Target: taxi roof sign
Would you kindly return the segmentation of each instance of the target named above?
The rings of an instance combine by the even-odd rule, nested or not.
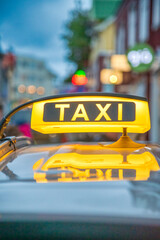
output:
[[[138,133],[144,133],[150,129],[150,120],[148,103],[146,99],[144,98],[132,96],[116,94],[96,93],[82,93],[84,94],[61,95],[44,99],[33,103],[31,122],[31,127],[32,129],[45,134],[59,133],[90,132],[123,132],[123,128],[127,128],[127,132]]]

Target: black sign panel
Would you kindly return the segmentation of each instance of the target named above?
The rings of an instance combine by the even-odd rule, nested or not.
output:
[[[95,102],[97,101],[87,102],[83,101],[81,102],[66,102],[50,103],[46,103],[44,106],[44,110],[43,121],[46,122],[125,122],[135,121],[135,103],[131,102],[113,102],[101,101]]]

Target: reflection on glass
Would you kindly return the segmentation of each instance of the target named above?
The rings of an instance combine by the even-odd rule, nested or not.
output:
[[[58,182],[73,181],[102,181],[125,180],[147,180],[150,176],[150,171],[156,171],[160,169],[158,164],[154,156],[148,151],[144,148],[138,150],[134,150],[132,153],[124,152],[120,153],[114,149],[106,149],[96,145],[89,146],[85,145],[78,145],[75,147],[71,145],[70,146],[61,148],[52,156],[48,159],[41,159],[36,162],[33,167],[34,174],[34,178],[37,182],[60,181]]]

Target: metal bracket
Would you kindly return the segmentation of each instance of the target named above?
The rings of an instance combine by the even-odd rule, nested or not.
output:
[[[12,144],[15,152],[16,149],[16,145],[15,147],[16,139],[15,137],[6,137],[2,139],[0,139],[0,142],[3,142],[8,140],[9,142],[9,146],[12,146]]]

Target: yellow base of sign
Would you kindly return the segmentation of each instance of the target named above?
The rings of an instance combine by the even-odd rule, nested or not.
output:
[[[119,140],[112,144],[108,145],[107,144],[107,148],[132,148],[137,149],[147,146],[144,144],[137,143],[133,141],[132,141],[130,137],[128,136],[121,136]]]

